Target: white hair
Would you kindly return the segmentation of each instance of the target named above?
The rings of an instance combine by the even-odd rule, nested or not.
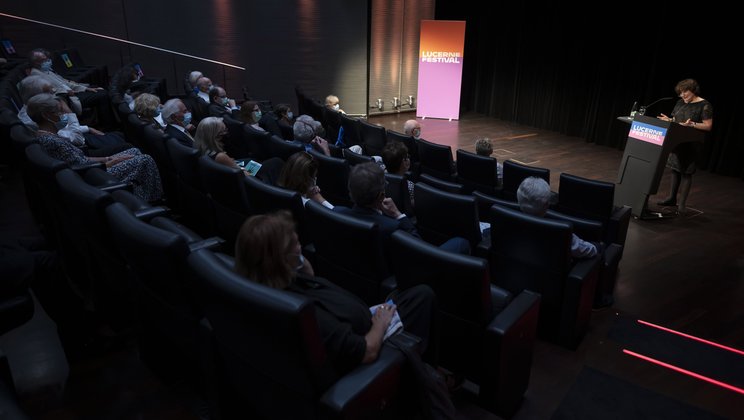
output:
[[[320,122],[316,121],[308,115],[303,114],[296,118],[296,120],[293,126],[293,131],[295,140],[301,141],[306,143],[312,140],[316,135],[318,129],[322,126]]]
[[[189,83],[194,87],[199,78],[203,77],[203,73],[199,71],[191,71],[189,75]]]
[[[20,89],[21,96],[24,103],[27,103],[30,98],[38,94],[43,93],[48,93],[47,90],[53,87],[49,81],[43,77],[39,76],[28,76],[21,80],[19,89]]]
[[[537,177],[528,177],[522,181],[517,191],[517,199],[522,212],[537,216],[543,216],[548,209],[551,193],[550,186],[544,179]]]
[[[183,102],[179,99],[175,98],[167,101],[163,106],[161,113],[162,118],[164,122],[169,123],[173,123],[172,118],[175,114],[179,112],[179,103]]]

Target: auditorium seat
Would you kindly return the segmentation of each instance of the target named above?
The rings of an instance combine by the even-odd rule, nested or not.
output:
[[[441,145],[430,142],[423,139],[415,139],[420,161],[420,173],[425,173],[441,179],[450,182],[455,180],[455,167],[450,146]]]
[[[422,238],[428,242],[438,246],[455,236],[462,237],[468,241],[473,252],[478,248],[482,238],[479,222],[478,209],[475,197],[467,195],[455,194],[440,190],[420,181],[414,185],[414,197],[417,229]]]
[[[512,201],[516,201],[518,188],[524,179],[532,176],[544,179],[549,185],[550,181],[550,170],[548,169],[529,166],[518,163],[511,160],[507,160],[503,162],[503,179],[501,193],[501,198]]]
[[[343,127],[344,132],[344,136],[343,141],[346,147],[349,147],[355,145],[361,145],[362,142],[360,132],[360,121],[358,118],[350,117],[345,114],[341,114],[340,117],[341,127]]]
[[[491,209],[491,247],[489,260],[492,272],[492,282],[514,294],[526,289],[542,294],[538,332],[542,337],[571,349],[576,348],[588,328],[599,270],[599,257],[584,259],[574,262],[570,256],[572,227],[570,223],[533,216],[495,205]]]
[[[399,418],[401,414],[389,411],[414,397],[406,389],[403,379],[405,358],[401,351],[390,346],[383,346],[377,361],[359,367],[339,378],[331,374],[326,353],[316,319],[315,308],[311,300],[298,295],[260,285],[237,274],[209,250],[200,250],[189,255],[189,265],[198,279],[206,317],[203,323],[206,372],[213,373],[206,381],[210,397],[211,417],[230,418],[334,418],[345,419],[368,418]]]
[[[456,150],[457,177],[457,181],[465,186],[467,194],[476,190],[488,194],[494,195],[498,189],[499,183],[497,172],[497,159],[487,156],[482,156],[460,149]]]
[[[374,160],[371,156],[367,156],[360,154],[355,153],[347,149],[341,149],[344,157],[351,167],[361,163],[374,162]]]
[[[359,127],[361,142],[365,155],[374,156],[381,156],[384,147],[387,141],[386,131],[384,127],[374,124],[368,122],[360,119],[359,122]]]
[[[319,163],[318,167],[317,184],[321,189],[323,195],[331,204],[336,205],[351,206],[352,204],[348,191],[349,163],[344,159],[326,156],[313,150],[308,153]]]
[[[384,281],[389,277],[388,262],[384,252],[382,235],[375,223],[327,209],[318,203],[311,201],[306,204],[308,229],[315,253],[314,267],[317,275],[324,277],[359,297],[371,306],[380,302],[394,287]]]
[[[406,145],[409,155],[410,160],[412,165],[418,164],[419,160],[419,156],[418,151],[415,140],[412,136],[396,132],[397,131],[387,130],[386,133],[388,142],[393,141],[399,141]]]
[[[451,371],[463,375],[478,385],[478,403],[501,415],[510,416],[519,406],[529,383],[534,343],[538,319],[540,296],[529,291],[522,291],[514,295],[490,283],[489,265],[485,259],[457,254],[442,250],[402,231],[397,231],[392,234],[391,251],[391,263],[398,288],[404,290],[419,284],[428,284],[436,294],[440,316],[440,355],[439,364]]]

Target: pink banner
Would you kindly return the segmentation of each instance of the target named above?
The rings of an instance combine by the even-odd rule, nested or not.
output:
[[[421,20],[419,63],[417,117],[453,119],[459,119],[461,83],[464,54],[465,21],[447,21]]]

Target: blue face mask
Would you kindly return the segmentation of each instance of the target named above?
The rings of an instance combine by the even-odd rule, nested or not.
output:
[[[293,114],[290,110],[287,114],[287,118],[290,120],[294,119],[293,118]]]
[[[225,97],[224,99],[223,97],[223,105],[227,107],[228,105],[229,107],[229,98]]]
[[[259,121],[260,120],[262,116],[262,112],[259,110],[260,111],[255,111],[253,112],[255,121]]]
[[[185,126],[189,125],[192,119],[192,115],[190,112],[186,112],[183,117],[183,126]]]
[[[51,70],[52,68],[52,60],[49,60],[49,59],[41,63],[40,70],[46,72]]]
[[[160,116],[160,115],[162,111],[162,106],[158,106],[155,111],[154,117],[156,117]]]
[[[69,117],[64,114],[60,116],[60,120],[56,122],[55,123],[55,127],[58,131],[67,127],[69,121]]]

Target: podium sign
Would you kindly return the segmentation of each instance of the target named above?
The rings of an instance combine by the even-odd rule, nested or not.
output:
[[[465,21],[454,21],[422,20],[420,30],[420,50],[419,55],[417,117],[426,117],[450,119],[459,119],[461,84],[464,54]]]
[[[631,125],[625,149],[619,170],[615,193],[614,202],[616,206],[628,205],[632,207],[631,215],[642,218],[646,212],[648,196],[656,193],[663,173],[667,158],[678,144],[690,142],[703,142],[705,138],[705,132],[675,123],[641,115],[636,115],[634,119],[630,120]]]

